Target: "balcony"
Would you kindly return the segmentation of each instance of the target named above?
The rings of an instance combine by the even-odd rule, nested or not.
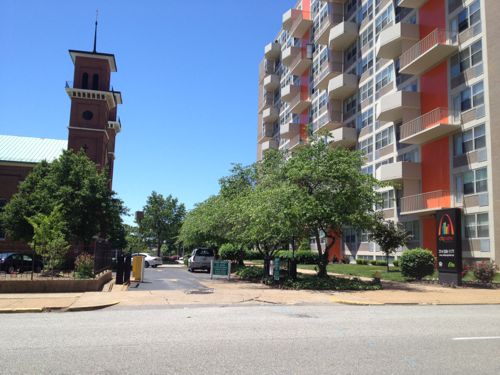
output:
[[[280,136],[285,139],[290,139],[300,134],[300,129],[302,124],[301,124],[297,122],[293,122],[293,120],[290,120],[290,121],[280,126]]]
[[[300,93],[300,85],[289,83],[281,89],[281,99],[286,102],[288,102],[292,100],[296,95]]]
[[[285,148],[291,151],[295,150],[302,146],[306,144],[306,140],[299,134],[289,139],[291,140],[288,143]]]
[[[405,23],[397,23],[381,31],[379,38],[376,45],[376,53],[378,58],[389,59],[394,59],[399,56],[419,40],[419,30],[418,25]]]
[[[406,8],[410,8],[415,9],[419,8],[428,1],[426,0],[399,0],[397,6]]]
[[[330,30],[329,39],[329,47],[331,50],[338,51],[344,50],[353,43],[355,42],[358,36],[358,25],[354,22],[343,21],[335,26]]]
[[[412,113],[416,115],[420,114],[420,93],[407,91],[397,91],[385,95],[380,98],[380,102],[377,111],[377,121],[396,122],[403,119],[405,112]]]
[[[288,48],[283,52],[282,63],[289,67],[291,74],[298,76],[302,75],[312,64],[312,56],[308,56],[307,46],[299,47],[293,46]]]
[[[415,195],[403,197],[401,199],[401,215],[418,214],[425,215],[430,214],[442,209],[451,207],[451,199],[449,191],[443,190],[438,190],[436,191],[423,193]]]
[[[319,131],[324,129],[329,131],[337,129],[343,126],[343,113],[340,111],[335,111],[328,108],[324,113],[319,115],[317,119],[313,123],[313,132],[315,133]]]
[[[461,129],[459,120],[450,115],[448,108],[436,108],[436,109],[402,125],[400,129],[401,143],[421,145],[451,134]]]
[[[315,43],[323,45],[329,45],[329,36],[331,28],[343,21],[343,14],[333,14],[329,12],[328,16],[323,20],[321,25],[315,32]]]
[[[269,60],[275,60],[279,58],[281,53],[281,44],[276,42],[272,42],[272,43],[267,44],[264,49],[265,58]]]
[[[259,104],[259,113],[262,113],[263,110],[267,108],[275,105],[274,94],[270,93],[267,93],[263,95],[262,100]]]
[[[272,74],[265,76],[265,77],[263,81],[263,86],[266,91],[273,91],[277,89],[280,85],[280,79],[278,75],[276,74]]]
[[[262,116],[263,121],[267,123],[276,121],[278,119],[279,115],[278,109],[274,107],[263,109]]]
[[[358,87],[358,79],[357,75],[351,74],[347,74],[343,73],[333,78],[329,81],[328,88],[328,94],[330,99],[342,100],[352,95],[357,91]]]
[[[289,104],[290,112],[296,114],[301,114],[309,108],[311,104],[311,101],[309,96],[308,93],[302,92],[298,92],[290,101],[289,99]]]
[[[314,78],[314,87],[318,90],[324,90],[328,89],[328,85],[330,80],[343,72],[343,64],[340,62],[328,62],[323,64],[320,68],[321,69]]]
[[[312,27],[313,21],[312,23],[310,12],[305,11],[296,9],[291,9],[283,15],[283,29],[287,30],[292,37],[298,38],[302,38],[307,31]]]
[[[330,132],[330,136],[328,139],[329,145],[332,147],[348,147],[346,148],[352,147],[356,145],[357,137],[357,133],[356,128],[350,127],[341,127]]]
[[[376,171],[376,176],[377,180],[384,182],[388,182],[399,183],[405,180],[421,180],[421,167],[420,163],[406,162],[398,162],[387,164],[380,166]]]
[[[65,89],[70,99],[72,98],[94,100],[107,102],[109,108],[113,108],[118,106],[122,104],[122,99],[121,92],[112,90],[110,91],[106,90],[93,90],[80,88],[75,86],[73,81],[66,81],[65,85]]]
[[[278,149],[278,144],[276,140],[275,139],[272,139],[262,142],[261,147],[261,151],[264,152],[270,149]]]
[[[259,65],[259,82],[260,82],[267,76],[271,74],[275,74],[276,72],[275,66],[274,63],[273,63],[268,60],[264,58]]]
[[[265,141],[269,140],[273,138],[274,126],[275,125],[269,124],[263,124],[260,137],[258,141],[259,143],[263,143]]]
[[[400,74],[407,74],[420,75],[437,65],[454,53],[458,51],[457,34],[446,31],[444,30],[436,29],[419,41],[401,55],[400,60]]]

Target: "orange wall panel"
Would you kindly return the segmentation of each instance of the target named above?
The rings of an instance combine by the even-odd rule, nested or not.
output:
[[[421,7],[419,11],[420,39],[424,37],[432,31],[437,28],[442,29],[446,29],[446,7],[445,0],[431,0],[433,1],[428,1],[423,5]]]

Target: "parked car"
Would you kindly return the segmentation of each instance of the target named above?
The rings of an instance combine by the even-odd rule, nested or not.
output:
[[[33,264],[32,263],[33,259],[32,255],[23,254],[8,252],[6,253],[0,253],[0,271],[8,273],[13,273],[17,272],[19,273],[32,271]],[[35,261],[34,268],[35,273],[40,273],[43,268],[43,263],[39,257],[35,257]]]
[[[146,253],[134,253],[131,255],[133,259],[134,256],[141,256],[145,257],[145,263],[144,261],[145,268],[149,268],[150,266],[154,268],[155,268],[159,265],[162,265],[163,263],[161,257],[152,256]]]
[[[188,271],[192,272],[197,269],[203,269],[210,272],[211,262],[214,258],[214,252],[212,249],[204,248],[198,248],[192,251],[191,257],[188,260]]]

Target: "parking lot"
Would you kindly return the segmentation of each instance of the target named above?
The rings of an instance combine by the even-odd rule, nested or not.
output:
[[[130,291],[159,290],[191,290],[205,288],[199,281],[210,279],[210,274],[204,271],[188,272],[186,268],[182,266],[170,265],[163,265],[156,268],[146,268],[144,275],[144,282],[140,283],[132,282],[129,288]]]

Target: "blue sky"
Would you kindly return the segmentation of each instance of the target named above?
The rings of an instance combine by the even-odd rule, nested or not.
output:
[[[258,64],[262,57],[265,44],[270,43],[279,29],[282,14],[295,4],[294,0],[256,0],[246,1],[224,0],[167,0],[143,1],[105,0],[67,1],[45,0],[2,0],[0,4],[0,81],[3,87],[0,91],[0,134],[66,139],[71,103],[64,90],[65,81],[73,80],[73,66],[67,49],[92,50],[95,10],[99,8],[98,52],[115,53],[119,70],[112,78],[114,89],[122,91],[124,104],[119,108],[123,129],[117,140],[114,188],[132,212],[142,208],[148,195],[154,190],[166,195],[171,194],[190,207],[218,191],[218,179],[227,174],[232,162],[247,164],[254,162],[256,157],[256,140]]]

